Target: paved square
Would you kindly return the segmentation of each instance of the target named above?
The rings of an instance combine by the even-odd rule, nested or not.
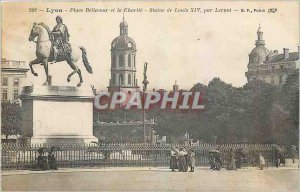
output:
[[[206,168],[197,168],[194,173],[186,172],[172,172],[165,168],[107,168],[109,169],[73,170],[62,170],[55,172],[48,171],[43,173],[39,172],[28,174],[6,175],[2,176],[2,190],[33,191],[197,191],[216,192],[214,191],[231,192],[235,191],[242,192],[298,192],[298,177],[299,179],[298,169],[271,168],[261,171],[254,168],[231,171],[224,170],[218,171],[211,171]]]

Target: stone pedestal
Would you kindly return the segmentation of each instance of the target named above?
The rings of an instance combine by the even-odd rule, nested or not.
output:
[[[93,136],[93,104],[94,96],[91,89],[63,86],[27,86],[23,88],[20,98],[22,102],[23,134],[23,138],[30,137],[31,144],[40,143],[49,143],[54,144],[69,143],[67,144],[75,143],[79,144],[88,143],[99,140]]]

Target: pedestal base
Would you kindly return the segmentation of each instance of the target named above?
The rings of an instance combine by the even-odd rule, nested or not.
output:
[[[92,142],[98,142],[98,140],[96,137],[92,136],[42,136],[36,136],[38,137],[33,137],[30,139],[30,143],[33,144],[38,144],[42,143],[49,144],[89,144]]]
[[[70,143],[79,144],[90,143],[99,139],[93,136],[93,106],[94,96],[92,90],[83,88],[60,86],[29,86],[23,88],[22,94],[20,96],[22,103],[23,133],[23,137],[29,137],[31,144],[49,143],[54,144],[72,144]]]

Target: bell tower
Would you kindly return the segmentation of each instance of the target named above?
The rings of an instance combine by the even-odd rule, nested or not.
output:
[[[257,31],[257,39],[255,45],[257,46],[261,45],[264,46],[265,45],[265,41],[263,39],[263,32],[261,31],[261,27],[259,23],[259,27]]]
[[[108,90],[109,92],[120,91],[124,91],[130,93],[135,92],[140,90],[137,83],[136,74],[136,45],[134,40],[128,36],[128,25],[123,16],[123,19],[119,26],[120,28],[120,35],[113,40],[111,44],[111,77],[109,83]]]

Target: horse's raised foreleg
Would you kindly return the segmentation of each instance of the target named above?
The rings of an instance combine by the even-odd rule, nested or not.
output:
[[[69,83],[71,79],[71,75],[72,76],[78,71],[75,70],[69,74],[67,78],[67,80]]]
[[[43,59],[43,64],[46,75],[46,80],[44,84],[42,85],[51,85],[51,81],[50,78],[52,77],[49,76],[48,65],[48,58],[44,58],[46,59]]]
[[[80,69],[78,68],[76,64],[75,64],[71,61],[67,61],[67,62],[74,71],[69,74],[67,79],[68,83],[71,79],[71,75],[72,76],[76,73],[78,73],[80,79],[80,83],[77,84],[77,87],[81,86],[82,81],[83,82]]]
[[[29,64],[31,71],[31,72],[34,76],[38,76],[38,75],[33,69],[32,65],[39,64],[39,63],[38,59],[34,59],[36,60],[31,61]]]

